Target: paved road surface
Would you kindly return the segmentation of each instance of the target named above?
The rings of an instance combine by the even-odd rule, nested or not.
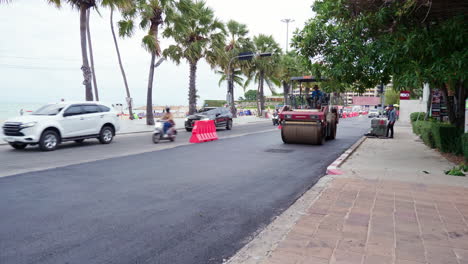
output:
[[[272,218],[281,213],[324,174],[326,167],[365,132],[370,122],[367,118],[354,119],[341,122],[337,139],[322,146],[292,145],[282,144],[278,130],[224,139],[208,143],[180,146],[168,149],[118,157],[0,178],[0,263],[90,263],[172,263],[220,263],[240,249],[259,228],[269,224]],[[64,154],[71,150],[82,156],[87,152],[80,149],[93,149],[94,145],[75,148],[64,148],[52,153]],[[6,152],[1,148],[2,160],[7,154],[17,155],[17,152]],[[259,128],[251,126],[252,133]]]
[[[8,145],[0,145],[0,160],[2,164],[0,171],[0,177],[37,170],[52,168],[91,161],[99,160],[116,157],[165,149],[188,144],[191,133],[184,131],[180,131],[175,142],[163,141],[157,144],[152,143],[152,133],[140,133],[125,135],[117,135],[112,143],[108,145],[103,145],[99,143],[97,139],[86,140],[83,144],[79,144],[72,142],[68,142],[60,145],[58,150],[51,152],[41,152],[37,146],[29,146],[24,150],[15,150]],[[269,121],[256,124],[249,124],[236,126],[230,131],[223,129],[218,129],[218,137],[223,138],[244,135],[247,133],[262,131],[273,131],[275,130]]]

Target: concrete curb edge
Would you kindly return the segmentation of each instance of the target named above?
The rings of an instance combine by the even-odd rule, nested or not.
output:
[[[322,192],[335,178],[339,173],[334,173],[356,150],[368,137],[363,136],[349,148],[337,159],[327,167],[327,173],[323,177],[292,204],[282,213],[273,219],[271,223],[257,231],[246,245],[237,251],[234,255],[227,259],[223,260],[223,264],[263,264],[271,253],[286,236],[300,217],[305,214],[307,209],[321,196]]]
[[[337,159],[327,167],[326,172],[327,175],[339,175],[343,173],[339,170],[339,168],[356,150],[367,138],[368,137],[363,136],[354,144],[348,149]]]

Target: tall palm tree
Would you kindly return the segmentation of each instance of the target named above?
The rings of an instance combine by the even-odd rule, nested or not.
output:
[[[213,10],[205,6],[205,2],[201,1],[181,0],[176,5],[178,10],[170,15],[171,22],[162,35],[166,37],[171,37],[175,40],[176,44],[168,47],[164,52],[164,56],[169,58],[178,64],[180,63],[181,59],[185,59],[188,63],[190,67],[189,86],[189,115],[196,112],[197,97],[196,82],[196,78],[197,64],[202,58],[206,58],[207,53],[213,46],[217,46],[224,41],[225,33],[224,24],[215,18]]]
[[[94,88],[94,94],[96,101],[99,101],[99,97],[97,84],[96,73],[95,75],[94,59],[92,45],[90,30],[90,20],[91,12],[88,8],[87,15],[87,35],[88,45],[90,56],[90,63],[92,75],[93,84]]]
[[[134,0],[134,6],[123,13],[125,20],[119,22],[121,31],[121,35],[131,35],[133,31],[133,19],[138,17],[140,21],[139,25],[143,30],[147,30],[147,34],[142,38],[142,45],[151,55],[151,61],[149,71],[147,90],[146,121],[147,125],[154,125],[153,107],[152,100],[153,81],[155,68],[160,64],[161,60],[156,64],[156,58],[162,56],[161,51],[159,37],[159,28],[163,25],[168,23],[168,15],[174,12],[175,2],[174,0]]]
[[[220,83],[226,79],[228,82],[228,95],[230,96],[229,100],[232,102],[231,107],[231,111],[234,117],[236,116],[237,112],[234,102],[234,83],[236,83],[243,87],[243,78],[241,77],[242,69],[248,67],[249,62],[236,60],[234,58],[241,52],[253,51],[253,45],[249,38],[247,38],[248,30],[246,25],[237,22],[233,20],[229,20],[226,25],[228,38],[226,38],[227,43],[222,43],[222,46],[213,48],[207,55],[207,60],[212,67],[217,67],[221,68],[221,71],[217,71],[218,74],[221,74]],[[233,78],[229,78],[230,75]]]
[[[82,69],[84,79],[83,84],[85,87],[85,98],[88,102],[93,100],[93,93],[91,83],[92,76],[88,59],[87,42],[87,30],[88,26],[87,21],[88,16],[87,15],[89,9],[97,6],[97,4],[101,1],[97,0],[48,0],[48,2],[53,4],[60,8],[63,1],[69,4],[74,8],[78,9],[80,14],[80,28],[81,46],[82,60],[82,64],[81,71]]]
[[[126,92],[126,99],[128,107],[129,114],[129,118],[133,120],[133,111],[132,100],[127,80],[126,74],[124,69],[118,44],[115,32],[113,19],[114,9],[130,10],[132,7],[132,0],[103,0],[102,5],[106,7],[109,7],[111,11],[110,16],[110,25],[113,38],[114,44],[116,51],[119,65],[123,80]],[[119,35],[122,37],[126,36],[126,32],[129,32],[124,28],[119,28]],[[127,22],[123,22],[122,27],[128,26]],[[129,21],[128,23],[131,23],[131,27],[133,27],[133,21]]]
[[[258,114],[260,115],[265,108],[264,89],[264,83],[266,82],[272,93],[276,93],[272,84],[279,85],[279,81],[276,77],[278,69],[278,62],[280,57],[281,51],[278,43],[274,40],[272,36],[268,36],[263,34],[258,34],[260,35],[254,37],[253,41],[256,53],[262,53],[271,52],[273,56],[269,57],[264,57],[256,58],[252,61],[251,66],[247,71],[248,78],[245,84],[245,87],[249,85],[251,81],[255,81],[258,85],[257,92],[257,100]]]

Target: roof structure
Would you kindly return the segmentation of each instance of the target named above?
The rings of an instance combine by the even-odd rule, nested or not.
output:
[[[356,105],[363,106],[367,105],[371,106],[375,106],[380,104],[380,98],[378,97],[374,97],[358,96],[354,96],[352,97],[353,105]]]

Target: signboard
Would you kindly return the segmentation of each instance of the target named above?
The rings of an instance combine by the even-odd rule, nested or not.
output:
[[[400,91],[400,100],[410,100],[410,92],[408,91]]]

